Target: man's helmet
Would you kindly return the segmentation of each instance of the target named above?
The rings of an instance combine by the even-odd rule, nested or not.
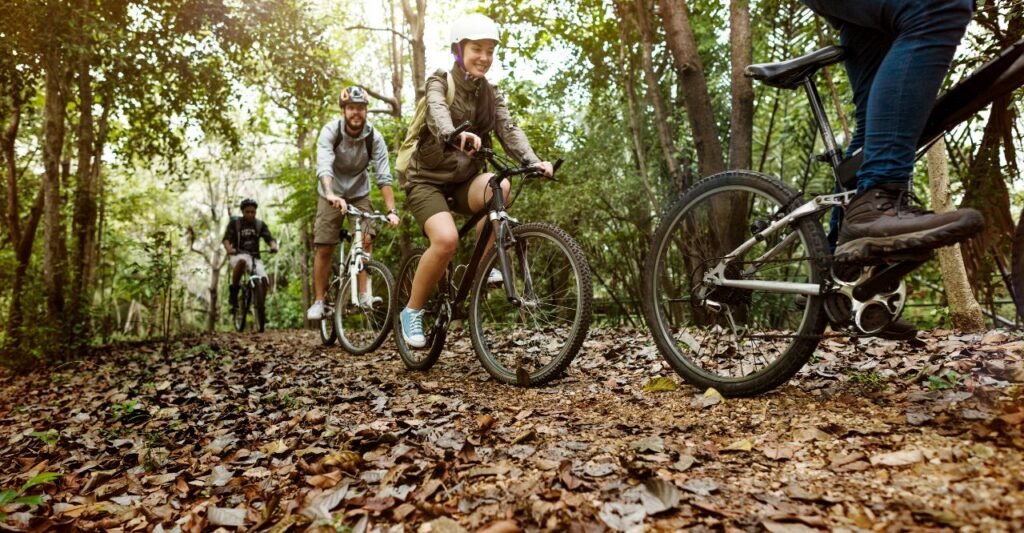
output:
[[[464,40],[472,40],[489,39],[500,43],[499,31],[498,26],[491,18],[479,13],[473,13],[461,17],[454,22],[450,29],[450,43],[455,44],[461,43]]]
[[[357,86],[353,86],[343,89],[340,95],[339,102],[340,107],[343,107],[347,104],[357,104],[368,105],[369,103],[365,90]]]
[[[258,203],[253,199],[247,198],[242,200],[240,204],[240,209],[244,210],[245,208],[250,206],[254,208],[258,208]]]

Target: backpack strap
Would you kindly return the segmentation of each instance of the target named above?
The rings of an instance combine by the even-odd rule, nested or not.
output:
[[[446,74],[447,79],[447,83],[446,102],[449,107],[453,104],[455,97],[455,84],[454,79],[450,70]]]
[[[369,167],[373,160],[373,150],[375,138],[375,132],[373,128],[368,124],[364,127],[369,128],[369,133],[365,139],[365,145],[368,158],[367,164],[364,171]]]
[[[332,144],[332,153],[336,153],[338,147],[342,139],[342,119],[339,119],[338,122],[337,134]]]

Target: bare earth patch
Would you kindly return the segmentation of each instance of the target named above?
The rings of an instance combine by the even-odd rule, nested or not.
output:
[[[801,531],[942,528],[985,531],[1024,529],[1023,340],[1002,332],[967,337],[936,331],[914,344],[827,338],[799,377],[777,391],[753,399],[730,399],[680,383],[643,331],[595,330],[565,377],[544,388],[523,390],[494,383],[476,360],[467,335],[453,334],[439,364],[427,374],[405,371],[390,341],[375,354],[358,357],[321,345],[314,331],[285,331],[256,336],[220,334],[178,341],[166,347],[152,343],[104,350],[93,359],[25,377],[0,374],[0,489],[18,489],[42,472],[60,473],[60,478],[27,488],[21,496],[39,495],[35,502],[0,506],[3,530],[64,528],[181,531],[225,529],[360,531],[681,530]]]

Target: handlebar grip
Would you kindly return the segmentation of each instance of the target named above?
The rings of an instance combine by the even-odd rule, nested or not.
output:
[[[471,126],[471,121],[465,121],[461,124],[454,130],[445,137],[445,143],[449,143],[460,134],[468,130]]]
[[[552,174],[553,176],[557,172],[564,162],[564,159],[560,158],[558,159],[557,159],[553,166],[553,170]]]

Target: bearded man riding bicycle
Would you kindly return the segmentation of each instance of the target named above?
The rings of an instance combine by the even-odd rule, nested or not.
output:
[[[368,214],[374,211],[369,198],[369,168],[372,164],[377,184],[388,210],[388,222],[395,228],[399,223],[394,197],[387,145],[382,135],[366,122],[368,101],[365,89],[354,86],[343,90],[338,101],[343,117],[324,126],[320,133],[317,146],[318,205],[314,228],[314,243],[317,249],[314,261],[314,278],[315,300],[306,313],[307,320],[322,320],[324,311],[323,302],[327,289],[335,246],[339,244],[342,225],[349,205],[355,206]],[[360,274],[360,304],[372,307],[374,298],[366,288],[365,274]],[[370,224],[364,234],[363,250],[368,254],[372,251],[375,228]]]

